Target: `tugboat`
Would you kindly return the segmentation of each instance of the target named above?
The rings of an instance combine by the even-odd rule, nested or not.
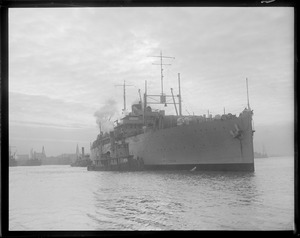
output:
[[[136,158],[129,153],[129,144],[125,141],[125,137],[124,137],[116,143],[114,132],[110,132],[110,134],[106,133],[105,132],[105,136],[101,131],[98,142],[100,142],[100,153],[92,163],[91,165],[88,165],[87,170],[90,171],[137,171],[143,169],[143,163],[142,159]]]
[[[77,158],[72,164],[71,162],[71,167],[88,167],[86,166],[91,165],[92,161],[91,162],[90,157],[89,155],[85,155],[84,152],[84,147],[82,147],[82,155],[79,155],[78,145],[77,144],[76,156],[77,154]]]

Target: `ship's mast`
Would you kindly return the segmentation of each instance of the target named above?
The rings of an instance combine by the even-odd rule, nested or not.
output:
[[[173,92],[173,88],[171,88],[171,92],[172,96],[175,109],[176,113],[177,117],[178,115],[178,113],[175,100]]]
[[[160,59],[160,64],[157,64],[153,63],[153,65],[160,65],[161,67],[161,95],[163,95],[163,76],[164,78],[163,73],[163,65],[172,65],[170,64],[163,64],[163,58],[175,59],[175,57],[165,56],[162,55],[162,51],[160,51],[160,56],[149,56],[152,57],[159,57]]]
[[[249,98],[248,87],[248,80],[246,77],[246,81],[247,93],[247,100],[248,110],[252,110],[250,108]]]
[[[102,134],[101,121],[99,122],[100,136],[100,158],[101,158],[103,151],[103,147],[102,142],[103,144],[102,138],[103,140]]]
[[[179,115],[182,116],[182,112],[181,97],[181,93],[180,78],[180,73],[178,73],[178,79],[179,93],[178,97],[179,103]]]
[[[123,95],[124,107],[123,110],[125,114],[126,108],[126,87],[129,86],[134,86],[132,85],[125,84],[125,79],[123,85],[114,85],[117,86],[122,86],[123,88]]]
[[[143,116],[143,121],[145,125],[145,116],[147,104],[147,81],[145,81],[145,86],[144,101]]]
[[[169,104],[174,104],[175,106],[176,114],[181,116],[182,115],[181,98],[180,79],[180,74],[178,74],[179,94],[178,96],[177,94],[178,100],[178,102],[174,102],[175,100],[175,98],[173,94],[171,95],[165,95],[163,89],[163,65],[171,65],[169,64],[163,64],[163,59],[166,58],[175,59],[175,57],[165,56],[162,55],[162,52],[160,52],[160,56],[148,56],[151,57],[158,57],[160,58],[161,74],[161,94],[159,95],[147,95],[147,82],[145,82],[145,86],[144,103],[144,116],[145,114],[145,110],[147,106],[147,104],[164,104],[166,107],[168,103]],[[173,98],[173,102],[169,102],[166,100],[168,97],[172,97]],[[179,104],[179,114],[176,107],[176,106],[176,104]],[[147,98],[151,99],[148,102]],[[172,90],[171,88],[171,92],[173,93]],[[152,63],[155,65],[158,65],[156,64]]]

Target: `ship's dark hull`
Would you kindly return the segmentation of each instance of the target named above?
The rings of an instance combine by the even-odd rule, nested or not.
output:
[[[187,125],[176,126],[164,129],[150,131],[137,135],[125,138],[129,146],[129,154],[138,160],[142,160],[143,164],[143,169],[148,170],[211,170],[234,171],[254,171],[253,131],[252,128],[252,112],[248,111],[237,117],[233,117],[223,120],[207,120],[203,122],[190,123]],[[91,151],[94,157],[99,153],[99,149],[96,148]],[[109,144],[103,147],[107,152],[109,149]]]
[[[214,120],[205,122],[186,125],[150,132],[127,138],[129,145],[129,152],[137,158],[143,159],[144,165],[144,169],[168,169],[172,170],[177,169],[192,169],[196,167],[197,170],[222,170],[245,171],[254,171],[253,133],[251,122],[251,115],[225,120]],[[241,133],[241,137],[235,137],[232,135],[237,128]]]
[[[144,170],[181,170],[200,171],[198,170],[205,171],[254,171],[254,163],[246,163],[240,164],[242,163],[232,164],[234,163],[230,164],[174,164],[154,165],[144,165]]]

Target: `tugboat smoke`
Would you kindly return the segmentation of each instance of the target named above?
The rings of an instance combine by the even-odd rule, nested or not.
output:
[[[94,115],[96,118],[96,123],[98,124],[99,128],[102,132],[108,132],[113,129],[113,122],[112,117],[117,114],[118,110],[117,109],[117,102],[111,99],[109,100],[107,100],[103,106],[98,110],[94,113]]]

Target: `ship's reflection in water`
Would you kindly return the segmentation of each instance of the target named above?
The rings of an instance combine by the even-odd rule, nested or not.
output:
[[[16,167],[10,168],[10,191],[9,224],[11,230],[156,230],[222,230],[293,229],[293,197],[293,158],[268,158],[268,159],[256,161],[255,172],[164,171],[112,172],[88,171],[84,168],[77,168],[65,166],[44,166],[26,169]]]

